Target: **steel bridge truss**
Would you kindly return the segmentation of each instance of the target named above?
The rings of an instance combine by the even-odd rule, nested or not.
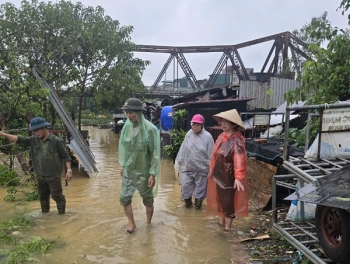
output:
[[[235,71],[240,81],[243,80],[251,80],[238,51],[238,50],[247,47],[263,43],[269,41],[274,41],[261,70],[260,71],[260,75],[264,74],[269,77],[273,76],[279,72],[287,69],[289,65],[289,50],[290,50],[292,61],[297,61],[297,54],[306,60],[312,60],[303,50],[307,49],[307,44],[297,38],[289,32],[284,32],[282,33],[273,35],[234,45],[197,46],[185,46],[181,47],[167,46],[141,45],[136,45],[133,51],[138,52],[165,53],[171,54],[151,87],[155,88],[158,86],[160,81],[166,72],[171,62],[176,59],[183,71],[186,77],[194,90],[201,89],[200,85],[197,80],[195,75],[192,70],[185,57],[184,53],[198,53],[221,52],[222,55],[214,69],[205,87],[206,88],[210,88],[214,86],[215,82],[229,60],[232,65],[232,71]],[[297,73],[300,74],[300,69],[296,69]]]

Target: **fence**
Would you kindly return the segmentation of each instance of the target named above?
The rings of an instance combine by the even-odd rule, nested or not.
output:
[[[31,174],[33,170],[30,163],[30,148],[23,149],[15,146],[16,144],[9,141],[2,136],[0,139],[0,166],[3,166],[0,170],[0,179],[6,174],[11,171],[15,171],[18,175],[17,179],[18,179],[22,182],[26,182],[28,178],[32,176]],[[60,130],[50,129],[50,132],[56,135],[59,134],[66,143],[69,142],[65,130]],[[15,135],[22,131],[27,132],[29,128],[25,127],[27,128],[9,130],[5,133],[13,134]],[[0,180],[0,187],[9,185],[9,183]]]
[[[30,176],[29,172],[31,169],[29,165],[29,155],[30,149],[21,150],[15,147],[15,143],[11,143],[5,139],[0,142],[0,165],[3,167],[0,171],[0,179],[6,174],[11,171],[16,171],[17,175],[16,179],[22,180],[26,177]],[[27,127],[23,129],[19,129],[7,131],[7,133],[15,134],[19,131],[27,131]],[[1,182],[0,186],[6,186],[10,185],[10,182],[4,182],[0,181]],[[14,179],[9,180],[13,181]]]

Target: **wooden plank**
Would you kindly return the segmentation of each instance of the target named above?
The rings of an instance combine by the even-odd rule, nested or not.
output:
[[[247,160],[247,176],[249,196],[249,210],[253,211],[260,210],[267,206],[272,196],[272,178],[275,173],[277,169],[276,167],[271,165],[248,157]]]

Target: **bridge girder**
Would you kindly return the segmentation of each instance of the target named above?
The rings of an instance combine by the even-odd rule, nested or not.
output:
[[[195,90],[200,89],[198,82],[190,66],[186,60],[184,54],[187,53],[202,53],[219,52],[223,53],[212,73],[207,83],[206,88],[209,88],[213,86],[219,73],[221,72],[229,58],[233,68],[236,72],[239,80],[249,80],[249,76],[242,60],[239,54],[238,50],[255,45],[270,41],[274,41],[260,72],[261,75],[265,73],[269,77],[274,76],[278,71],[279,64],[280,66],[281,64],[284,71],[288,66],[288,50],[291,50],[292,57],[297,54],[307,60],[312,60],[303,50],[301,50],[298,45],[299,45],[303,48],[307,48],[307,44],[302,41],[289,32],[289,31],[272,35],[233,45],[196,46],[167,46],[145,45],[135,45],[134,52],[166,53],[170,53],[170,56],[164,65],[152,87],[157,87],[159,83],[169,66],[172,60],[177,59],[177,63],[180,65],[193,89]],[[267,71],[266,73],[265,70],[270,61],[271,62]],[[272,60],[271,59],[273,53],[274,54]]]

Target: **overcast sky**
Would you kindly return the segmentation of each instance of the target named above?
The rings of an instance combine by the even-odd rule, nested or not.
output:
[[[311,17],[318,17],[326,11],[333,27],[347,28],[347,14],[343,17],[340,11],[335,11],[342,0],[216,0],[82,0],[73,2],[81,2],[86,6],[101,6],[106,10],[106,14],[117,20],[123,25],[132,25],[134,30],[131,36],[134,43],[138,44],[180,46],[216,45],[231,45],[287,31],[298,30],[311,21]],[[207,78],[212,72],[223,53],[198,53],[196,54],[184,54],[198,80]],[[246,68],[252,68],[256,71],[260,71],[271,47],[272,41],[247,48],[240,49],[239,51]],[[143,80],[146,85],[152,85],[170,54],[146,53],[135,53],[135,56],[143,59],[150,60],[151,64],[144,73]],[[173,79],[172,64],[166,74],[166,79]],[[21,1],[17,0],[10,1],[0,0],[0,3],[9,2],[19,5]],[[185,76],[181,71],[179,77]]]

